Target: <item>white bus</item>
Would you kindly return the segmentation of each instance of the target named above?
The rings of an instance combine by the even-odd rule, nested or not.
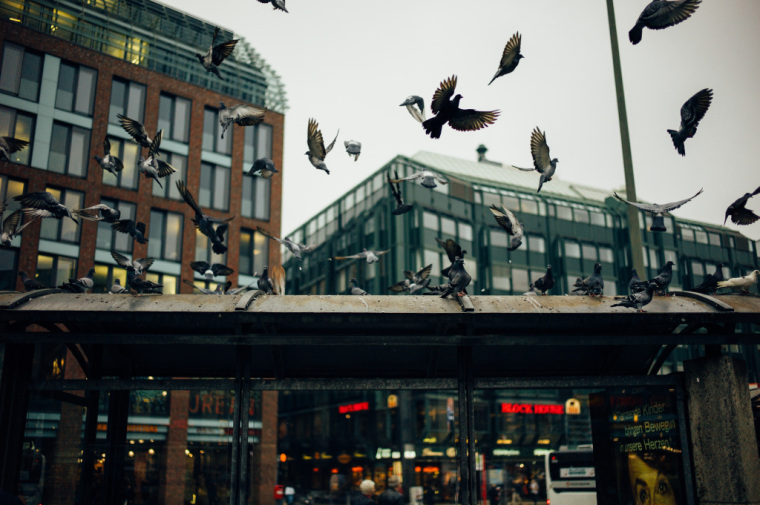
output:
[[[574,450],[562,449],[545,455],[545,465],[547,505],[596,505],[597,501],[595,477],[595,468],[593,452],[590,446],[584,446]]]

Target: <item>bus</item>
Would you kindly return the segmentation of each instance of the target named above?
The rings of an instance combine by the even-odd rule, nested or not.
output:
[[[561,448],[557,451],[551,452],[545,455],[545,466],[547,505],[596,505],[597,501],[595,477],[595,465],[592,446],[580,446],[574,449]]]

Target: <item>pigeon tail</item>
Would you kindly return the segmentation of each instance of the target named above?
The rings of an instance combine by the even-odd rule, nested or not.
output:
[[[678,131],[668,129],[667,131],[670,135],[672,139],[675,148],[680,155],[685,156],[685,150],[684,141]]]
[[[439,116],[435,116],[423,122],[422,125],[425,129],[426,133],[432,138],[440,138],[442,130],[443,125],[445,124],[445,120],[440,119]]]
[[[215,242],[212,244],[212,248],[215,254],[223,254],[227,251],[227,247],[223,244],[219,242]]]
[[[629,39],[631,43],[635,45],[639,43],[642,38],[642,34],[643,26],[636,24],[629,32]]]

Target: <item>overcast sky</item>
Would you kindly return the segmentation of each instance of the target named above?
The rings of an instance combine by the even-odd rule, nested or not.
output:
[[[245,38],[281,76],[286,88],[290,108],[286,115],[284,146],[283,234],[287,234],[398,154],[413,155],[423,149],[474,161],[479,143],[488,146],[488,159],[523,166],[532,166],[529,147],[531,130],[538,125],[545,132],[552,156],[560,159],[555,177],[612,191],[623,187],[624,178],[606,4],[606,0],[468,0],[287,0],[288,14],[253,0],[163,0],[166,4],[231,30]],[[680,217],[721,225],[727,205],[760,185],[760,171],[753,148],[760,135],[760,0],[705,0],[689,20],[663,31],[644,30],[642,42],[633,47],[627,36],[647,0],[615,0],[615,8],[637,191],[640,200],[662,203],[683,199],[704,188],[704,194],[674,213]],[[431,140],[400,104],[410,94],[422,95],[428,105],[441,80],[455,74],[459,77],[456,91],[464,96],[460,106],[482,110],[501,109],[497,123],[477,132],[457,132],[445,126],[441,139]],[[686,141],[686,157],[678,156],[666,131],[679,125],[681,104],[702,88],[713,88],[714,99],[695,137]],[[326,159],[331,175],[312,168],[306,157],[306,130],[309,117],[317,118],[327,144],[341,128],[337,145]],[[514,72],[487,84],[496,71],[506,41],[518,30],[522,35],[522,61]],[[350,138],[362,142],[362,153],[357,163],[347,155],[342,143]],[[752,239],[760,239],[760,222],[740,230]],[[760,194],[747,206],[760,212]]]

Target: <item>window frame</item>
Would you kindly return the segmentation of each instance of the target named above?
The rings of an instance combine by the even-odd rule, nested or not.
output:
[[[108,123],[119,125],[119,120],[116,113],[112,114],[111,109],[117,107],[121,110],[116,112],[138,121],[144,124],[147,92],[147,85],[116,75],[114,75],[112,79],[109,102]],[[132,86],[138,87],[142,88],[142,103],[137,105],[137,115],[130,111],[130,99],[132,95]],[[114,83],[121,83],[124,87],[124,92],[120,104],[114,104]]]
[[[79,245],[81,238],[81,227],[72,221],[68,216],[60,219],[52,218],[48,218],[42,219],[40,234],[40,239],[55,241]],[[77,194],[81,195],[81,199],[80,204],[75,208],[80,208],[84,206],[85,198],[85,192],[77,191],[70,188],[61,188],[53,186],[46,186],[45,191],[53,193],[56,198],[60,203],[71,209],[76,207],[67,204],[69,194]],[[72,226],[73,224],[75,231],[75,237],[73,240],[62,237],[66,232],[65,228]],[[44,236],[48,229],[55,227],[55,237]],[[54,193],[59,192],[58,197]]]
[[[164,138],[185,144],[189,143],[191,119],[192,115],[192,100],[187,98],[162,91],[159,96],[158,129],[164,130]],[[185,135],[180,139],[176,134],[177,126],[179,123],[177,115],[177,102],[181,100],[188,103],[187,116],[187,120],[183,127]],[[169,116],[171,117],[167,127],[162,119],[162,106],[164,103],[164,99],[169,100],[170,104]]]
[[[225,134],[225,139],[221,138],[222,127],[219,123],[219,109],[206,106],[204,108],[203,127],[202,146],[202,150],[227,156],[231,156],[232,152],[233,138],[233,133],[234,129],[230,127]],[[208,120],[213,120],[213,132],[207,132]],[[207,139],[210,139],[212,145],[208,145]]]
[[[27,141],[30,143],[22,150],[10,154],[10,162],[21,165],[30,166],[30,162],[32,158],[32,151],[34,144],[34,133],[36,126],[36,122],[37,116],[33,114],[10,107],[0,105],[0,110],[5,110],[10,111],[12,124],[9,123],[8,136]],[[28,138],[19,137],[17,133],[18,127],[18,119],[19,115],[26,118],[30,121]]]
[[[51,140],[46,170],[50,172],[84,179],[87,179],[90,157],[90,149],[91,131],[82,127],[59,121],[53,121],[53,131],[52,138],[58,137],[54,130],[58,127],[66,130],[65,152],[56,154],[61,154],[65,159],[65,163],[63,171],[58,171],[51,168],[51,160],[53,160],[53,153],[54,142]],[[86,143],[84,147],[81,160],[82,162],[82,173],[79,174],[72,171],[72,165],[74,161],[72,154],[74,137],[74,133],[81,134]]]
[[[6,94],[34,102],[38,102],[41,85],[42,73],[44,62],[44,54],[40,52],[30,49],[22,45],[6,40],[3,45],[2,58],[0,65],[0,76],[6,76],[10,75],[14,80],[13,86],[15,89],[0,88],[0,93]],[[33,95],[25,93],[28,85],[24,84],[24,74],[32,69],[33,64],[27,60],[27,55],[32,55],[39,59],[39,64],[37,69],[36,88]],[[21,49],[21,64],[19,68],[13,68],[13,72],[9,72],[10,69],[5,66],[7,61],[6,56],[6,51],[14,46]]]
[[[148,255],[160,260],[178,263],[182,261],[184,242],[183,234],[184,224],[184,214],[165,210],[157,208],[151,208],[147,232],[149,240],[148,249]],[[166,251],[168,242],[167,237],[167,223],[170,216],[175,216],[179,218],[177,254],[177,259],[167,257]],[[154,214],[161,216],[160,235],[160,240],[154,240],[155,236],[150,233],[155,228],[153,218]],[[151,244],[160,243],[160,251],[156,252]]]
[[[139,189],[140,174],[136,164],[140,157],[141,147],[137,144],[123,138],[108,135],[107,137],[111,145],[111,154],[118,157],[122,162],[125,168],[115,175],[106,170],[101,170],[103,173],[101,181],[105,185],[135,191]],[[129,144],[135,151],[135,163],[129,163],[125,158],[125,149]],[[124,183],[124,173],[133,173],[134,186],[128,185]],[[110,182],[113,176],[116,178],[115,184]]]
[[[198,203],[200,207],[207,208],[224,212],[228,212],[230,208],[231,190],[231,168],[203,161],[202,160],[200,168],[200,188],[198,198]],[[224,207],[217,206],[216,198],[217,192],[217,173],[226,171],[227,184],[224,190]],[[208,197],[205,196],[204,179],[204,172],[209,169],[211,172],[209,180]]]
[[[73,62],[65,61],[61,61],[56,87],[56,94],[54,102],[54,108],[75,114],[88,117],[92,117],[94,113],[94,107],[97,90],[98,73],[97,69]],[[65,67],[70,67],[74,69],[73,87],[71,103],[71,108],[62,107],[59,103],[59,94],[61,91],[61,70]],[[84,99],[80,97],[80,84],[81,74],[83,69],[93,72],[93,82],[87,111],[78,110],[78,103]]]
[[[271,212],[271,179],[267,179],[244,173],[242,182],[241,203],[241,216],[267,222],[270,220]],[[259,192],[259,187],[264,188],[260,190],[265,193],[266,203],[263,214],[258,213],[257,203],[260,201]],[[250,191],[250,204],[251,212],[247,214],[246,207],[248,204],[246,195]]]

